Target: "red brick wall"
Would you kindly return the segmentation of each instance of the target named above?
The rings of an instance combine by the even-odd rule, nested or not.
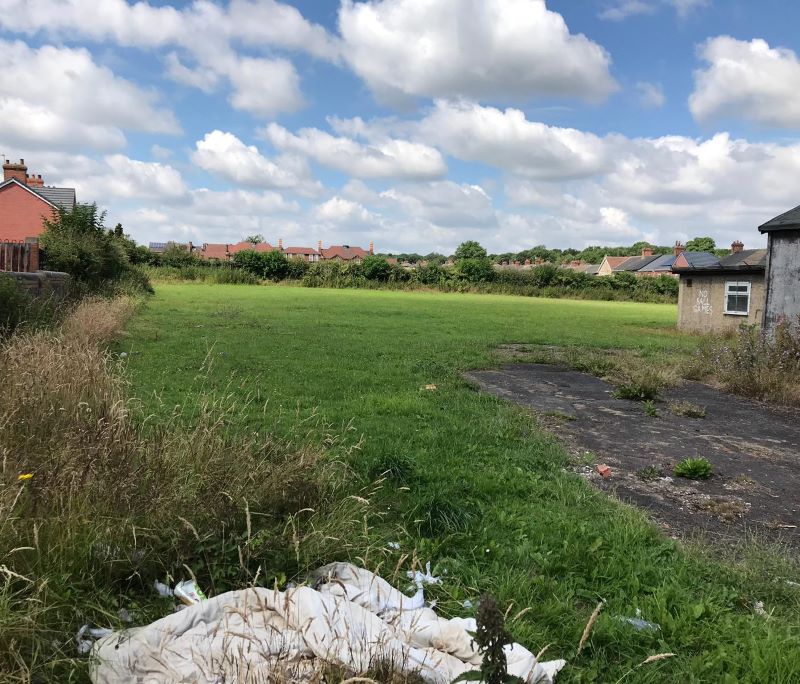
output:
[[[43,230],[42,219],[51,215],[52,207],[46,202],[29,191],[14,184],[12,184],[0,190],[0,241],[23,241],[29,237],[38,237]]]

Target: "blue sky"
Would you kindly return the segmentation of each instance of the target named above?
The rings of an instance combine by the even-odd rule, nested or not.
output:
[[[643,238],[662,244],[710,234],[722,245],[739,238],[748,246],[762,245],[755,226],[800,202],[796,179],[800,173],[800,64],[796,51],[800,4],[777,0],[339,0],[235,0],[135,3],[124,0],[7,0],[0,18],[0,117],[0,153],[22,159],[49,184],[74,185],[81,201],[97,201],[139,241],[233,242],[254,233],[295,245],[375,243],[381,251],[451,252],[460,241],[476,238],[493,251],[514,251],[538,244],[560,247],[632,243]]]

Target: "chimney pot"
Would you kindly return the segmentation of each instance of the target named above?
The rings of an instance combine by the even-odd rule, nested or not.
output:
[[[650,247],[644,247],[642,250],[642,256],[645,257],[649,256],[653,256],[653,249]]]
[[[673,251],[674,256],[678,256],[685,251],[685,247],[680,241],[676,241]]]
[[[371,241],[369,244],[369,252],[371,255],[374,254],[374,243]]]
[[[732,243],[731,248],[732,253],[738,253],[742,252],[744,248],[744,244],[741,241],[737,240]]]

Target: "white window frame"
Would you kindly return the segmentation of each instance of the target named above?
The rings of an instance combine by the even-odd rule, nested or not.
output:
[[[752,283],[748,281],[725,281],[724,304],[724,314],[728,315],[745,316],[749,315],[751,300],[751,295]],[[728,301],[730,295],[736,295],[741,296],[746,294],[747,298],[747,311],[733,311],[728,309]],[[746,286],[746,292],[734,291],[736,292],[729,292],[729,286],[741,287],[742,286]]]

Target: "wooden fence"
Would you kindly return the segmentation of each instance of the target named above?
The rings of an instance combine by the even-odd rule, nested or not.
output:
[[[39,252],[38,241],[32,240],[27,240],[23,242],[0,242],[0,272],[4,271],[17,272],[34,272],[39,270]]]

